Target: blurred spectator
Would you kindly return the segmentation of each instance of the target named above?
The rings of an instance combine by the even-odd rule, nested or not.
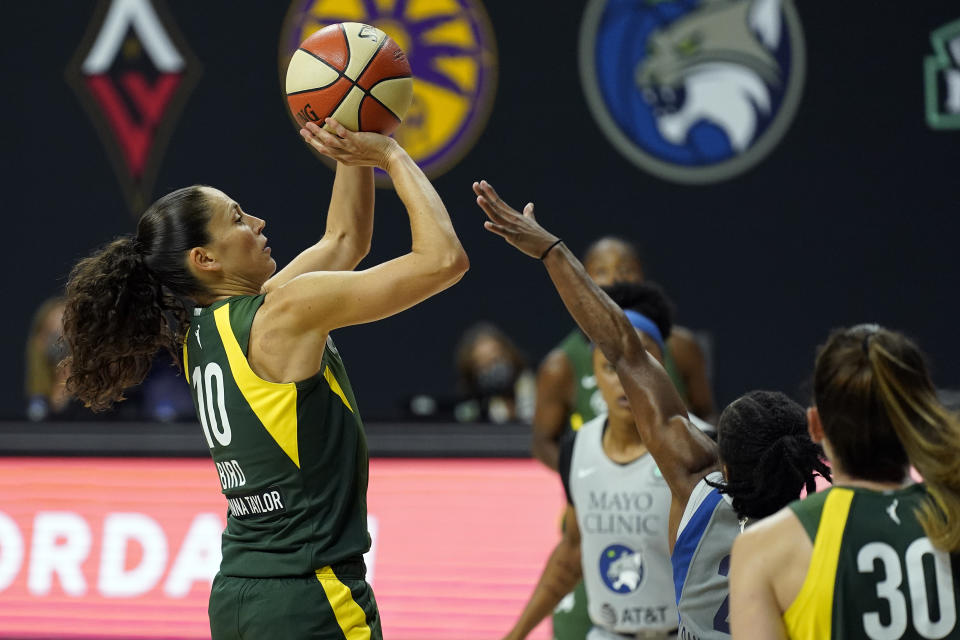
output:
[[[64,305],[62,298],[56,297],[44,301],[34,315],[27,339],[25,389],[27,398],[26,416],[33,421],[39,421],[47,418],[49,414],[58,412],[66,405],[69,399],[65,389],[66,374],[56,367],[66,354],[62,341],[62,320]]]
[[[479,323],[469,328],[460,339],[455,355],[459,391],[462,397],[453,410],[455,417],[459,422],[486,421],[498,423],[518,421],[528,422],[532,419],[535,396],[535,380],[518,348],[500,329],[489,323]]]
[[[61,363],[68,354],[67,346],[62,339],[63,298],[55,297],[44,301],[35,313],[27,340],[25,389],[27,397],[26,415],[30,421],[117,420],[131,420],[170,421],[194,418],[194,409],[188,386],[166,352],[159,353],[149,374],[142,384],[129,390],[126,400],[109,412],[95,414],[70,396],[66,389],[66,381],[70,374],[69,366]]]
[[[135,400],[139,407],[140,418],[144,420],[165,422],[182,421],[192,421],[197,418],[189,387],[184,376],[175,365],[169,353],[161,349],[155,357],[151,369],[143,383],[129,392],[129,400]]]
[[[66,381],[70,374],[69,367],[61,363],[68,354],[67,346],[62,339],[62,320],[64,308],[64,300],[56,296],[43,302],[34,315],[27,339],[25,389],[27,397],[26,415],[30,421],[57,420],[95,420],[100,418],[70,396],[66,389]]]

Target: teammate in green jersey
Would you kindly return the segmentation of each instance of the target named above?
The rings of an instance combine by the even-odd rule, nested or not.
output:
[[[567,432],[577,430],[579,426],[605,410],[593,379],[592,366],[593,347],[579,329],[573,329],[541,362],[537,376],[537,398],[531,447],[533,455],[550,468],[556,470],[560,438]],[[705,357],[691,330],[674,325],[666,338],[667,348],[664,354],[664,366],[689,409],[704,420],[712,421],[715,411]],[[586,251],[583,264],[589,276],[602,288],[618,283],[644,283],[644,271],[636,248],[626,241],[615,237],[604,237],[592,242]]]
[[[814,375],[814,406],[806,412],[812,439],[822,442],[833,469],[835,487],[789,506],[742,534],[734,543],[731,564],[731,609],[733,638],[802,640],[960,638],[960,419],[939,403],[921,351],[906,337],[872,324],[834,331],[818,354]],[[915,485],[910,475],[911,463],[925,480]]]
[[[670,338],[674,335],[672,321],[672,305],[658,286],[651,282],[631,281],[629,267],[624,268],[624,263],[635,262],[632,255],[609,250],[593,250],[587,254],[596,257],[585,265],[588,274],[617,302],[649,318],[655,325],[665,343],[657,357],[669,374],[671,373]],[[594,346],[577,327],[559,346],[573,368],[576,394],[568,428],[564,435],[565,441],[572,442],[582,424],[608,412],[608,408],[601,395],[594,369]],[[588,614],[586,588],[581,580],[558,604],[553,614],[553,640],[583,640],[593,626]],[[551,386],[548,381],[555,378],[555,372],[563,370],[553,365],[564,363],[551,354],[547,356],[541,369],[538,384],[537,416],[542,419],[550,415],[561,399],[550,394],[563,389],[565,385]],[[542,420],[534,425],[534,441],[549,423]],[[620,246],[612,239],[604,239],[598,246]],[[680,393],[679,377],[670,376]],[[617,274],[617,282],[610,282],[607,274]],[[562,527],[565,531],[568,518],[562,517]],[[612,256],[614,264],[606,264]]]
[[[571,437],[581,426],[606,410],[593,373],[593,346],[579,329],[575,327],[543,360],[538,370],[535,409],[532,425],[531,451],[534,456],[553,470],[557,470],[560,442],[563,437]],[[664,335],[667,343],[663,353],[663,364],[683,399],[694,412],[710,421],[714,412],[713,399],[704,356],[691,330],[673,325],[669,334]],[[630,242],[608,235],[592,242],[585,252],[584,265],[587,272],[598,285],[605,287],[620,283],[634,284],[644,282],[644,271],[638,251]],[[587,613],[585,589],[581,581],[560,604],[553,615],[554,640],[583,640],[592,626]]]
[[[64,332],[73,356],[69,389],[89,406],[103,410],[122,398],[123,390],[142,381],[158,348],[183,352],[185,372],[228,507],[221,568],[212,587],[209,608],[212,638],[382,638],[379,616],[361,557],[371,546],[366,522],[367,448],[355,398],[330,332],[339,327],[375,321],[409,308],[460,280],[469,265],[440,197],[409,155],[391,138],[371,133],[353,133],[327,118],[327,131],[310,124],[300,132],[311,146],[338,162],[324,237],[278,272],[263,232],[265,224],[220,190],[198,185],[174,191],[156,202],[141,216],[135,236],[119,238],[76,265],[68,282]],[[363,271],[354,271],[370,245],[374,196],[373,165],[389,174],[410,217],[411,252]],[[189,315],[176,296],[191,300],[195,306]]]

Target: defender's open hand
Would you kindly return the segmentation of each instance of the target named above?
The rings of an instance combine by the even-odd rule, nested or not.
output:
[[[509,243],[527,255],[539,259],[549,247],[558,241],[557,237],[551,234],[538,224],[534,216],[534,204],[529,202],[525,207],[522,214],[509,206],[502,200],[491,185],[485,181],[473,182],[473,189],[477,197],[477,203],[490,219],[484,223],[486,229],[502,237]]]

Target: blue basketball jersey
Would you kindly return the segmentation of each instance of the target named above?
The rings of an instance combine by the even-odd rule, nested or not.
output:
[[[714,482],[723,480],[721,472],[714,472],[698,483],[692,492],[682,517],[671,559],[673,565],[675,589],[679,618],[679,638],[694,640],[729,640],[729,581],[730,552],[735,537],[740,533],[739,521],[728,498],[706,483],[707,478]]]

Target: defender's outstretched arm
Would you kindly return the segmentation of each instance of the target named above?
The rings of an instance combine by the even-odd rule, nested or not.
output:
[[[631,405],[640,434],[672,490],[675,500],[684,504],[699,479],[718,466],[716,444],[688,421],[685,406],[667,374],[655,359],[646,352],[636,331],[622,310],[588,275],[583,266],[559,239],[539,225],[534,217],[532,203],[527,204],[522,214],[508,206],[490,185],[484,181],[473,185],[478,204],[489,217],[484,226],[527,255],[541,259],[566,307],[580,327],[615,367]]]

